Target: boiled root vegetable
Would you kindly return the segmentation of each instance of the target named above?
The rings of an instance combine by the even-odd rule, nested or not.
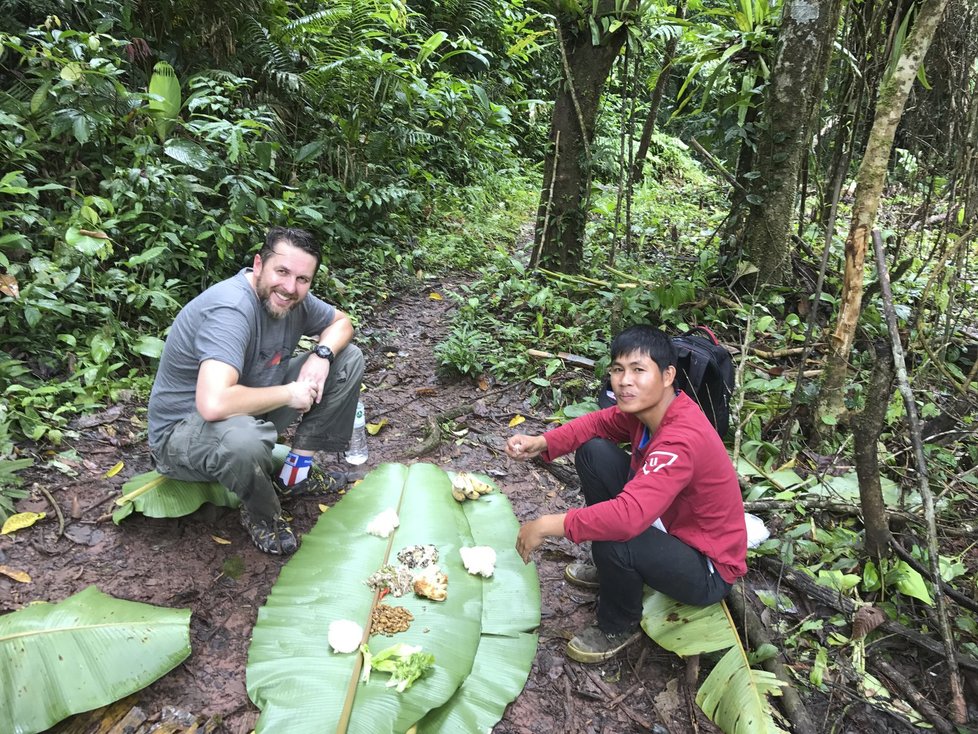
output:
[[[461,502],[468,500],[476,500],[482,495],[490,493],[494,490],[492,486],[478,479],[472,474],[465,472],[459,472],[454,475],[452,479],[452,495],[455,500]]]
[[[413,587],[414,592],[418,595],[436,601],[444,601],[447,597],[447,587],[448,579],[446,574],[442,572],[438,566],[433,565],[425,568],[415,576]]]

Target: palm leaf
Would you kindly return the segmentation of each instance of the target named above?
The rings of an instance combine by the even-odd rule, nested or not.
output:
[[[145,604],[115,599],[91,586],[59,603],[32,605],[0,618],[0,731],[18,734],[41,731],[72,714],[104,706],[142,688],[171,670],[190,655],[189,627],[190,611],[158,608]]]
[[[156,518],[175,518],[189,515],[208,502],[217,506],[235,508],[240,507],[240,499],[217,482],[192,482],[179,480],[151,471],[133,477],[123,485],[121,497],[115,501],[119,508],[113,514],[113,521],[117,524],[134,512]],[[273,458],[276,469],[281,467],[289,450],[287,446],[277,444],[273,450]]]
[[[444,716],[465,716],[491,726],[526,681],[536,637],[526,632],[539,621],[539,590],[533,568],[517,568],[514,523],[511,506],[502,495],[487,495],[476,502],[459,504],[452,499],[450,478],[441,469],[424,463],[408,467],[390,464],[379,467],[319,520],[283,571],[258,616],[249,653],[247,677],[249,695],[262,711],[255,731],[321,732],[338,730],[349,694],[353,693],[348,731],[367,733],[404,731],[447,702]],[[398,641],[420,646],[435,657],[435,667],[400,695],[385,686],[385,674],[374,672],[368,684],[357,683],[361,656],[333,654],[325,638],[330,621],[347,618],[367,627],[375,595],[362,582],[405,545],[434,543],[440,554],[439,564],[449,577],[448,600],[436,603],[410,595],[384,601],[408,608],[416,618],[408,630],[391,639],[371,637],[370,647],[374,653]],[[465,572],[457,549],[480,542],[476,538],[491,539],[498,555],[497,574],[485,580]],[[365,534],[365,526],[374,515],[389,507],[398,507],[400,526],[389,541]],[[485,702],[480,706],[465,688],[456,694],[472,674],[489,679],[494,672],[499,685],[489,691],[472,686]],[[450,730],[428,718],[424,731]],[[501,658],[506,658],[506,680],[501,680]],[[486,604],[500,605],[490,612]],[[479,665],[473,669],[478,649]]]
[[[736,628],[723,601],[703,608],[682,604],[660,593],[648,590],[643,605],[642,627],[655,642],[678,655],[687,656],[730,648],[700,687],[695,701],[708,717],[727,734],[778,734],[784,731],[773,721],[775,713],[767,700],[767,695],[780,695],[783,683],[770,673],[752,669]]]

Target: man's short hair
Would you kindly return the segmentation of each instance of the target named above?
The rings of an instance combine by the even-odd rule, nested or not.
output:
[[[624,356],[637,352],[649,357],[655,362],[662,372],[670,366],[676,366],[677,360],[677,353],[671,339],[663,332],[657,328],[650,325],[642,324],[628,327],[615,337],[611,346],[611,355],[612,361]]]
[[[298,228],[274,226],[268,232],[264,244],[259,253],[263,261],[272,255],[276,254],[275,247],[278,243],[282,243],[293,246],[315,257],[317,272],[322,260],[321,247],[309,231]]]

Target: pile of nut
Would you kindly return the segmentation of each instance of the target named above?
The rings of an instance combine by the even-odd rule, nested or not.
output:
[[[371,634],[382,634],[388,636],[407,630],[414,618],[411,612],[405,608],[399,606],[395,607],[384,604],[378,604],[374,609],[371,616]]]

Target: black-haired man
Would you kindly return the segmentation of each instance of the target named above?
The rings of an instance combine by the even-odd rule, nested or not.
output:
[[[257,547],[266,553],[289,554],[298,548],[297,538],[281,514],[280,498],[329,492],[346,483],[346,474],[324,472],[312,464],[314,451],[343,451],[349,442],[364,364],[361,352],[351,343],[354,329],[348,315],[308,293],[321,260],[321,250],[310,233],[300,229],[272,227],[252,266],[213,286],[182,308],[168,335],[149,403],[149,442],[156,468],[163,474],[187,481],[218,481],[241,499],[241,520]],[[298,416],[302,416],[284,467],[275,477],[272,453],[277,438]],[[294,357],[293,353],[302,335],[315,336],[319,343],[313,351]]]
[[[587,506],[523,523],[517,539],[517,549],[525,562],[546,537],[567,537],[576,543],[591,541],[594,566],[572,563],[564,573],[569,582],[599,591],[597,622],[569,641],[568,656],[586,664],[608,659],[638,637],[644,584],[684,603],[706,606],[723,598],[737,579],[746,573],[747,538],[743,504],[735,471],[718,434],[700,408],[687,395],[674,389],[676,351],[667,335],[648,325],[627,328],[612,343],[611,385],[618,402],[614,406],[582,416],[541,436],[515,435],[506,442],[508,456],[525,460],[540,455],[547,461],[573,451]],[[631,442],[631,456],[618,447],[618,443]]]

